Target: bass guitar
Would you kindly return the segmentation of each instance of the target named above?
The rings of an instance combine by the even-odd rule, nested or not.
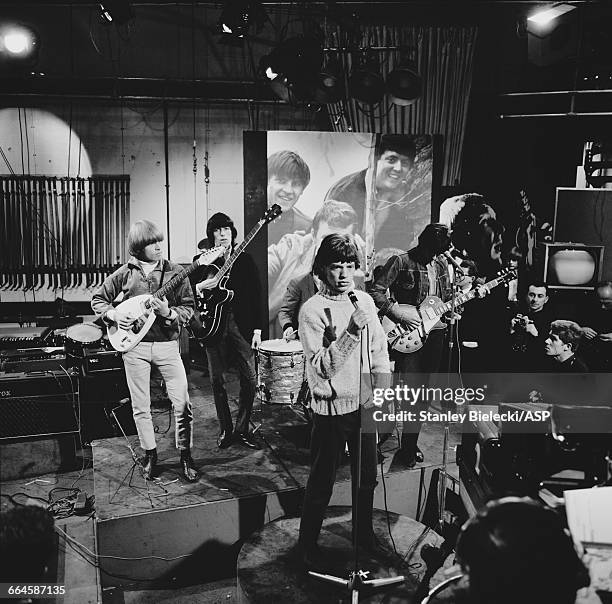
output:
[[[137,345],[147,333],[156,319],[156,315],[151,307],[151,300],[155,298],[162,299],[171,291],[186,277],[198,267],[209,265],[222,255],[224,251],[223,246],[217,246],[201,254],[196,261],[176,274],[154,294],[142,294],[128,299],[116,306],[116,311],[129,317],[133,322],[129,329],[125,330],[121,328],[115,323],[107,326],[107,331],[109,340],[114,349],[120,352],[127,352]]]
[[[234,292],[226,287],[230,270],[236,260],[263,226],[269,223],[283,212],[278,204],[274,204],[266,211],[262,217],[239,245],[235,247],[234,251],[223,265],[219,266],[215,263],[211,264],[207,272],[206,279],[199,284],[200,288],[196,287],[198,294],[196,298],[196,312],[199,312],[202,328],[198,330],[198,339],[206,340],[216,335],[225,317],[224,306],[233,299]]]
[[[444,327],[440,320],[443,315],[451,310],[451,301],[443,302],[436,296],[428,296],[419,306],[418,311],[421,318],[421,324],[413,329],[407,328],[400,324],[394,322],[386,316],[382,318],[382,326],[387,336],[388,343],[391,348],[402,353],[412,353],[422,348],[431,329]],[[508,268],[500,272],[499,276],[483,285],[489,291],[501,284],[505,283],[516,277],[516,269]],[[473,289],[465,293],[455,296],[455,305],[459,307],[477,296],[477,290]],[[399,304],[400,309],[409,307],[409,305]]]

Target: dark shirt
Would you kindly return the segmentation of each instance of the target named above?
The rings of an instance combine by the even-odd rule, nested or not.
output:
[[[582,359],[574,354],[561,363],[555,362],[555,367],[553,367],[553,370],[558,372],[565,373],[587,373],[589,370],[587,366]]]
[[[539,335],[534,336],[521,328],[515,329],[515,333],[511,335],[512,346],[515,354],[515,370],[527,372],[545,370],[547,365],[545,350],[545,342],[548,337],[551,324],[555,317],[548,304],[537,312],[533,312],[528,309],[523,304],[518,311],[532,321]]]
[[[241,333],[247,342],[251,341],[253,330],[262,328],[261,287],[258,271],[255,262],[248,253],[243,252],[238,256],[230,270],[226,287],[234,292],[233,299],[225,304],[225,310],[231,310]],[[197,268],[191,275],[190,280],[194,290],[196,284],[204,280],[210,271],[209,267],[204,266]],[[222,257],[213,264],[218,268],[222,268],[224,262]]]
[[[414,237],[413,228],[415,216],[406,206],[408,199],[400,199],[398,203],[391,203],[389,214],[386,217],[383,224],[377,225],[373,248],[378,249],[389,247],[404,249],[410,245]],[[355,211],[358,217],[357,226],[357,232],[365,233],[365,213],[367,192],[365,182],[367,170],[363,170],[341,178],[326,192],[325,201],[333,200],[348,203]],[[407,187],[402,187],[398,194],[398,199],[409,192]]]
[[[369,288],[369,292],[379,310],[379,315],[386,315],[394,302],[418,306],[429,294],[429,277],[427,267],[419,258],[418,248],[414,248],[403,254],[394,256],[389,259]],[[445,301],[451,297],[452,285],[446,260],[435,258],[434,263],[437,282],[436,288],[440,298]],[[392,297],[386,294],[388,289]]]

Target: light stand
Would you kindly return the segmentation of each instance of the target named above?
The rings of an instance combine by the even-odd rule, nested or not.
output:
[[[359,594],[365,588],[379,588],[402,583],[406,580],[403,575],[378,579],[367,579],[369,572],[359,569],[359,553],[358,549],[359,537],[358,521],[359,515],[359,507],[358,503],[361,484],[362,450],[361,441],[363,432],[362,428],[361,411],[360,409],[356,449],[356,467],[351,477],[352,507],[353,559],[353,569],[350,573],[348,579],[326,574],[310,571],[310,575],[325,582],[346,587],[351,593],[351,604],[359,603]],[[360,356],[359,403],[361,408],[363,362],[364,342],[360,331]],[[358,308],[356,295],[351,291],[349,297],[354,307]],[[369,339],[368,328],[366,324],[366,346],[369,346]]]

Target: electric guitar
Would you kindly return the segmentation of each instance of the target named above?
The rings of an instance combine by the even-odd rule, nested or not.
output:
[[[198,329],[198,339],[207,340],[217,334],[225,318],[224,306],[233,299],[234,291],[226,288],[230,270],[236,260],[263,226],[269,223],[283,212],[278,204],[274,204],[265,212],[263,216],[240,244],[236,246],[233,252],[226,262],[221,266],[215,263],[211,264],[207,272],[206,279],[200,283],[205,283],[205,288],[200,290],[196,298],[196,310],[199,314],[202,326],[202,330]]]
[[[114,323],[107,326],[108,338],[114,349],[120,352],[127,352],[137,345],[147,333],[157,316],[151,307],[151,299],[156,298],[161,299],[176,287],[183,279],[200,266],[209,265],[222,255],[224,251],[223,246],[218,246],[203,253],[188,267],[181,270],[175,275],[154,294],[142,294],[128,299],[116,306],[116,311],[128,316],[133,322],[129,329],[125,330]]]
[[[388,343],[391,348],[402,353],[412,353],[422,348],[431,330],[444,327],[440,320],[443,314],[451,310],[451,301],[443,302],[436,296],[428,296],[419,306],[418,311],[421,318],[421,324],[413,329],[407,328],[400,324],[394,322],[386,316],[382,318],[382,326],[386,334]],[[516,277],[515,269],[507,268],[500,272],[499,276],[483,285],[489,291],[501,284],[505,283]],[[459,307],[477,296],[477,290],[473,289],[463,294],[455,296],[455,305]],[[411,307],[409,305],[399,304],[399,309]]]

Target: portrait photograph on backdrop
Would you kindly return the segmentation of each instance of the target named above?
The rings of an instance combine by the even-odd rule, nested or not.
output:
[[[388,135],[360,133],[269,131],[266,138],[268,207],[277,204],[282,210],[281,216],[269,225],[267,255],[269,334],[271,338],[280,337],[283,332],[279,316],[288,287],[292,281],[296,284],[309,275],[316,250],[322,239],[329,233],[350,234],[354,236],[361,255],[357,281],[362,283],[370,277],[376,265],[383,265],[391,255],[410,249],[431,217],[433,152],[431,136]]]

